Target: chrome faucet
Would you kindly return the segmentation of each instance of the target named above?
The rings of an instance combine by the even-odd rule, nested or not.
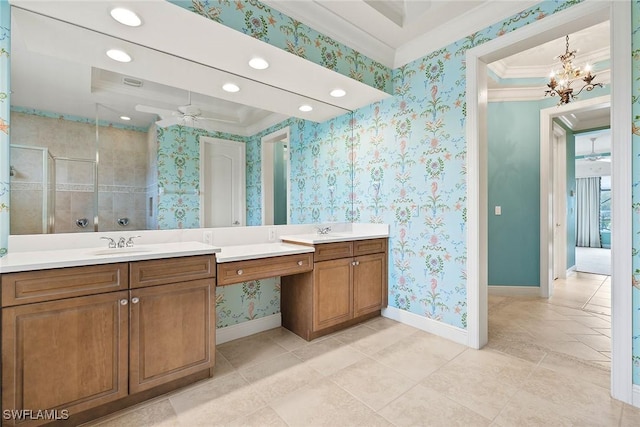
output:
[[[133,239],[142,237],[140,236],[130,236],[126,243],[126,247],[132,247],[134,246],[134,242]]]
[[[117,247],[120,248],[124,248],[126,244],[126,239],[124,237],[120,237],[118,241]]]
[[[100,239],[108,240],[109,241],[108,246],[108,248],[116,248],[116,243],[113,238],[109,237],[100,237]]]
[[[317,233],[322,235],[326,235],[327,234],[331,231],[331,227],[329,226],[325,226],[327,227],[316,227]]]

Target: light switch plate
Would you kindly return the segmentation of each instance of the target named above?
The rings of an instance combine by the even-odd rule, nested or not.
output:
[[[495,215],[501,215],[501,206],[495,206]]]
[[[211,245],[212,243],[212,231],[204,231],[203,234],[203,243]]]
[[[268,233],[268,240],[271,241],[275,241],[276,237],[276,229],[274,228],[269,228]]]

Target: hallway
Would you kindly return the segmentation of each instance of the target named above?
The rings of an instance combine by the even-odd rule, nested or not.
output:
[[[565,279],[559,279],[554,282],[554,296],[548,299],[489,296],[489,342],[488,347],[541,365],[557,372],[579,376],[602,387],[609,388],[611,355],[610,344],[611,329],[610,310],[610,276],[574,272]]]

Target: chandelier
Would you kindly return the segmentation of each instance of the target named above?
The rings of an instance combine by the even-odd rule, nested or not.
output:
[[[547,86],[549,89],[545,91],[545,95],[555,96],[559,96],[559,100],[558,105],[568,104],[572,100],[577,99],[577,97],[583,90],[590,91],[597,87],[602,87],[602,83],[591,83],[597,75],[592,75],[588,65],[583,69],[574,66],[572,62],[575,58],[576,50],[569,51],[569,37],[567,34],[566,39],[566,50],[564,54],[558,56],[561,62],[562,68],[559,72],[552,72]],[[571,86],[576,80],[580,80],[585,83],[578,92],[574,94],[574,90]]]

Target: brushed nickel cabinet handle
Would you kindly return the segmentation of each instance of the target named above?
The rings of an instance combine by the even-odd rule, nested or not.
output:
[[[128,304],[128,300],[126,299],[121,299],[120,302],[121,306],[122,304],[123,306]]]
[[[356,262],[354,261],[352,261],[352,265],[355,266],[356,264]]]
[[[137,304],[139,302],[139,298],[137,297],[133,297],[135,298],[131,298],[133,299],[131,300],[133,304]]]
[[[303,265],[303,261],[298,261],[297,264],[298,266],[302,266]]]
[[[244,270],[241,269],[237,270],[237,274],[240,275],[244,274],[243,273],[243,271]]]

